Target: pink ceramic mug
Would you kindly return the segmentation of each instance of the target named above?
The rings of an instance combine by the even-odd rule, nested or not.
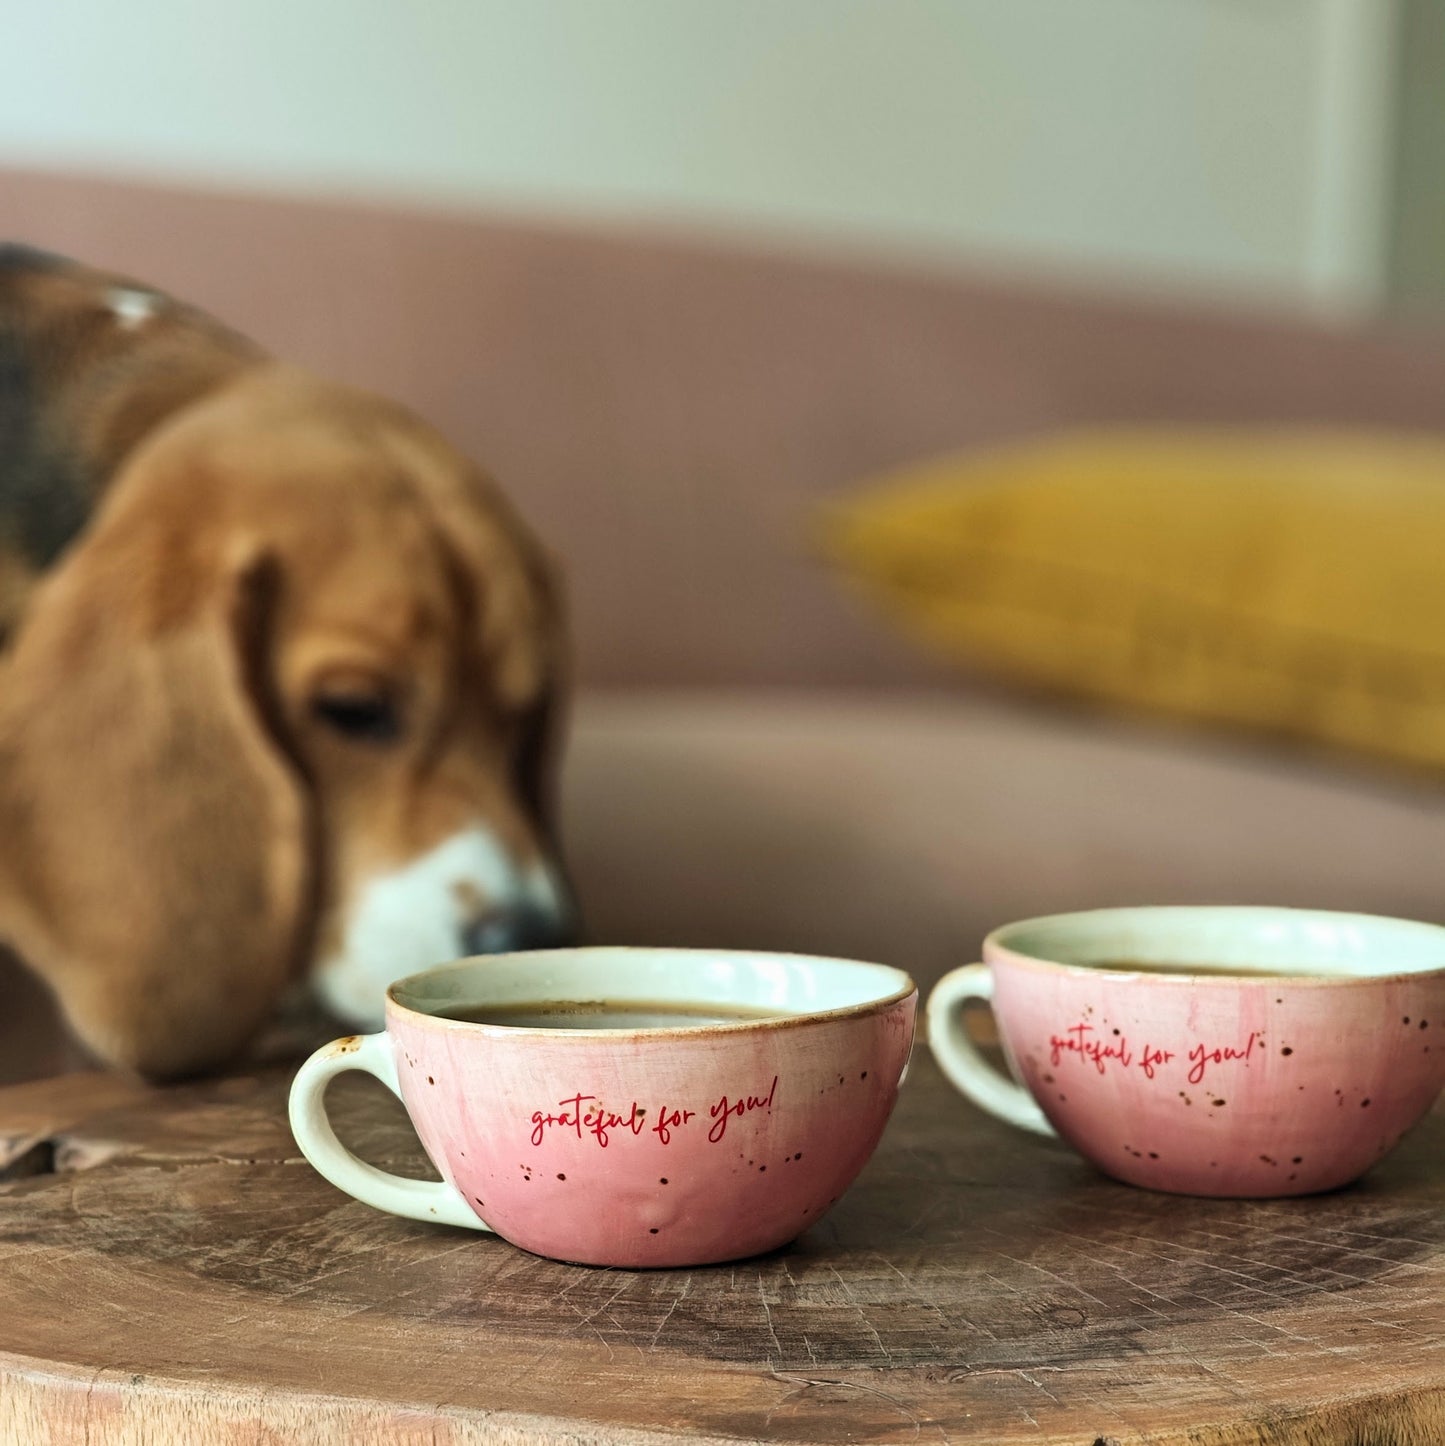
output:
[[[948,1077],[976,1104],[1014,1125],[1060,1137],[1107,1174],[1138,1186],[1203,1196],[1272,1197],[1324,1191],[1357,1179],[1422,1118],[1445,1085],[1445,929],[1428,924],[1356,915],[1271,908],[1166,907],[1111,909],[1025,921],[997,930],[984,942],[985,963],[952,971],[933,990],[926,1009],[929,1045]],[[969,1000],[991,1000],[1007,1061],[1026,1089],[986,1062],[964,1027],[963,1008]]]
[[[363,1202],[398,1215],[491,1231],[534,1253],[570,1262],[625,1267],[683,1266],[741,1258],[783,1245],[824,1214],[868,1161],[892,1111],[911,1048],[918,991],[905,973],[882,965],[794,956],[713,951],[603,948],[469,959],[402,980],[387,992],[385,1033],[336,1040],[308,1059],[292,1084],[290,1111],[293,1132],[306,1157],[330,1181]],[[349,1068],[370,1071],[402,1099],[442,1182],[403,1180],[360,1161],[338,1142],[324,1110],[328,1079]],[[551,1006],[541,1026],[511,1011],[532,1000]]]

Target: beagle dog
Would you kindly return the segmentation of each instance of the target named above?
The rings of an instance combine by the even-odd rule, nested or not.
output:
[[[551,795],[568,661],[558,575],[543,550],[490,479],[402,406],[284,365],[211,318],[148,287],[21,247],[0,248],[0,939],[49,984],[76,1035],[100,1059],[161,1079],[213,1068],[242,1052],[300,983],[350,1025],[378,1027],[385,986],[405,974],[461,955],[551,946],[570,935],[572,910],[555,836]]]

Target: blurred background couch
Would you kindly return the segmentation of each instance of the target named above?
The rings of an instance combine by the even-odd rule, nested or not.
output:
[[[896,469],[1100,427],[1362,428],[1385,438],[1445,433],[1445,113],[1440,20],[1424,1],[961,0],[949,5],[824,0],[700,3],[253,3],[221,13],[171,0],[66,0],[9,16],[0,67],[0,232],[148,280],[207,307],[288,358],[408,401],[492,469],[567,564],[581,673],[564,798],[569,853],[596,940],[782,948],[885,959],[930,980],[974,956],[989,927],[1027,914],[1125,902],[1269,901],[1439,918],[1445,799],[1433,771],[1255,730],[1140,709],[917,645],[873,606],[821,545],[821,508]],[[0,1079],[64,1066],[35,991],[13,970],[0,977]]]

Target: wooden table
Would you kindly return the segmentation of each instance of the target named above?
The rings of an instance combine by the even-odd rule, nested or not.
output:
[[[494,1238],[387,1218],[338,1194],[299,1159],[284,1122],[284,1072],[154,1092],[101,1076],[79,1076],[0,1092],[0,1441],[7,1443],[418,1442],[723,1442],[1212,1443],[1442,1443],[1445,1430],[1445,1115],[1432,1117],[1360,1185],[1330,1197],[1284,1202],[1207,1202],[1151,1194],[1107,1182],[1060,1147],[998,1127],[953,1095],[921,1052],[898,1112],[871,1166],[831,1215],[785,1252],[729,1267],[647,1273],[580,1269],[533,1258]],[[374,1161],[422,1175],[427,1166],[398,1106],[368,1080],[345,1078],[333,1092],[342,1135]]]

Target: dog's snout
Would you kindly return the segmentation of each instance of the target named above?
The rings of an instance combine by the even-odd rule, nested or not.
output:
[[[468,923],[463,930],[463,946],[468,955],[495,954],[562,947],[574,941],[575,933],[569,918],[553,910],[530,904],[522,904],[487,912]]]

